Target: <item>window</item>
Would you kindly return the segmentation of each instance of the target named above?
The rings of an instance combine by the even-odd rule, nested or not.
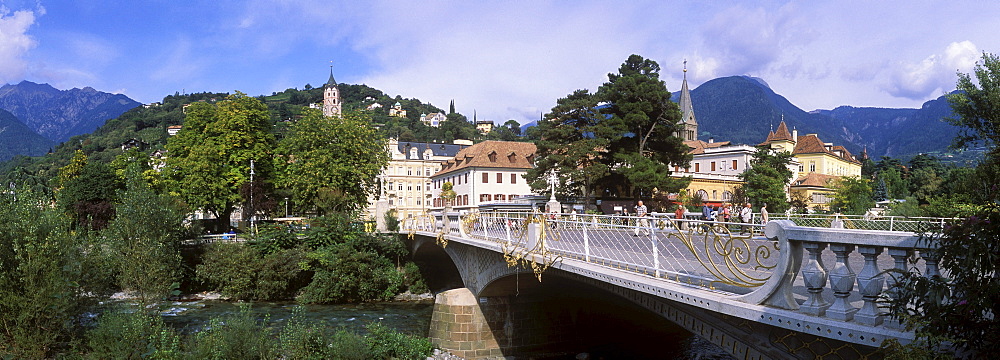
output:
[[[468,183],[469,181],[469,173],[466,173],[465,176],[465,182]]]
[[[722,196],[723,196],[722,200],[728,202],[730,202],[732,199],[732,193],[729,191],[724,191]]]
[[[488,154],[488,159],[489,157],[490,162],[496,162],[497,158],[497,154],[495,151]]]
[[[407,170],[407,175],[413,175],[412,172],[412,168],[408,167]]]
[[[732,160],[732,169],[730,170],[738,170],[738,164],[737,160]]]
[[[394,201],[391,197],[388,201],[388,202],[390,206],[394,205]]]
[[[712,198],[713,200],[717,200],[718,199],[717,194],[717,190],[713,190],[712,193]]]
[[[488,183],[488,173],[483,173],[482,176],[482,183]]]
[[[517,174],[510,174],[510,181],[512,184],[516,184],[517,182]]]
[[[399,183],[398,186],[398,190],[402,191],[403,189],[403,183]]]
[[[418,198],[416,201],[416,205],[422,205],[422,203],[421,199]]]
[[[416,188],[417,191],[421,191],[421,185],[417,185]]]
[[[695,172],[700,172],[700,163],[695,163]]]
[[[496,194],[494,197],[494,199],[498,201],[502,201],[506,200],[505,197],[505,195],[501,194]]]
[[[714,161],[710,163],[711,167],[711,170],[709,171],[716,171],[716,161],[715,163]]]
[[[430,169],[425,169],[425,176],[429,177],[430,175],[431,177],[431,173]]]
[[[498,172],[496,177],[497,181],[495,182],[499,183],[502,183],[502,178],[503,174]]]
[[[804,166],[800,164],[798,168],[799,173],[800,172],[803,172],[804,170]]]
[[[708,193],[704,190],[698,190],[696,194],[696,196],[700,197],[703,200],[708,200]]]
[[[412,184],[408,184],[407,186],[407,190],[410,191],[414,190],[413,189],[413,188]]]
[[[810,172],[815,172],[816,170],[816,166],[815,161],[810,161]]]

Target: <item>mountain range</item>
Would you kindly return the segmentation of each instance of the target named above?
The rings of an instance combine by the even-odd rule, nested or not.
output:
[[[950,107],[944,96],[926,102],[919,109],[859,107],[843,106],[830,110],[805,111],[795,106],[784,97],[777,94],[761,79],[744,76],[731,76],[707,81],[690,92],[699,129],[699,138],[754,145],[763,142],[770,130],[776,129],[780,121],[785,121],[789,128],[798,129],[800,134],[818,134],[822,140],[844,146],[855,155],[865,149],[871,158],[877,159],[882,156],[907,157],[921,153],[945,151],[960,129],[944,120],[952,115]],[[680,99],[680,93],[675,93],[672,99]]]
[[[12,124],[10,118],[0,115],[5,121],[1,124],[7,132],[15,132],[18,136],[0,134],[0,147],[8,151],[0,151],[0,161],[5,160],[15,155],[41,155],[53,145],[67,140],[72,136],[89,133],[100,127],[106,121],[117,117],[126,111],[142,104],[123,95],[102,92],[89,87],[59,90],[47,84],[39,84],[28,81],[23,81],[15,85],[6,84],[0,88],[0,109],[13,117],[15,121],[26,127],[27,131]]]

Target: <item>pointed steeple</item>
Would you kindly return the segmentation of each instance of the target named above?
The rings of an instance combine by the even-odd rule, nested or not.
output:
[[[333,66],[331,63],[330,68],[330,75],[328,80],[325,85],[326,86],[330,87],[331,86],[337,86],[337,83],[334,78],[332,66]]]
[[[684,140],[697,140],[697,127],[698,125],[695,116],[688,85],[686,78],[687,69],[686,66],[687,61],[684,59],[683,78],[679,103],[679,104],[682,115],[682,119],[679,128],[677,136],[682,138]]]

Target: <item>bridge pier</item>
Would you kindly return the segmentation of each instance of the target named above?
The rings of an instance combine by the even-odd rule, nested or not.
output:
[[[434,345],[455,355],[467,359],[496,358],[503,357],[500,347],[480,307],[476,296],[467,288],[459,288],[442,292],[436,295],[429,331],[429,338]]]

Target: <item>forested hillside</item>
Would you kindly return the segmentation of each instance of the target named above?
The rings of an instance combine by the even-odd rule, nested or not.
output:
[[[37,134],[17,119],[14,115],[7,111],[0,109],[0,162],[5,161],[19,154],[25,154],[36,156],[45,154],[55,143]]]

